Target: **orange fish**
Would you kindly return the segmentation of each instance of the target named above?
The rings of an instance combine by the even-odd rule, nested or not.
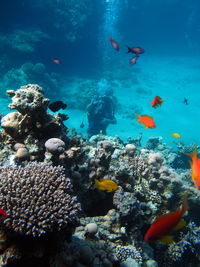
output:
[[[162,97],[156,96],[155,96],[153,100],[152,99],[151,104],[153,108],[158,108],[156,107],[161,106],[164,101],[160,98]]]
[[[156,128],[156,126],[154,120],[151,116],[147,115],[140,115],[136,114],[137,120],[139,123],[145,125],[143,128]]]
[[[200,159],[198,157],[197,152],[197,148],[191,153],[183,153],[188,156],[193,160],[191,162],[190,160],[190,164],[192,171],[192,179],[196,188],[199,190],[200,190]]]
[[[145,235],[144,240],[145,242],[160,240],[166,243],[166,241],[173,241],[172,237],[168,236],[170,232],[174,230],[178,230],[185,226],[185,224],[184,220],[181,220],[183,215],[187,211],[188,207],[187,199],[187,195],[184,195],[182,202],[182,207],[178,208],[177,210],[157,217],[156,219],[150,227]]]

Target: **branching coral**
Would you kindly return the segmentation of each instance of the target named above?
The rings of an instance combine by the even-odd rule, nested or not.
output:
[[[80,206],[75,197],[72,197],[69,193],[71,186],[70,180],[64,176],[64,168],[60,166],[54,167],[49,165],[38,163],[34,163],[21,167],[16,166],[12,167],[0,168],[0,206],[6,210],[8,216],[4,223],[5,227],[21,234],[37,236],[56,230],[58,231],[65,227],[70,223],[74,223],[80,210]]]

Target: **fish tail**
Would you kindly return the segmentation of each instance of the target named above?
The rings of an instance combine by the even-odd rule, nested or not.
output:
[[[112,42],[112,37],[110,37],[108,41],[111,42]]]
[[[195,148],[193,152],[189,153],[181,152],[184,154],[187,156],[188,156],[193,159],[193,158],[197,157],[198,151],[197,149],[197,145],[195,145]]]
[[[130,53],[131,52],[131,48],[127,46],[128,50],[127,53]]]
[[[98,188],[99,186],[99,181],[96,179],[95,178],[94,185],[94,186]]]
[[[135,115],[137,119],[139,116],[136,112]]]

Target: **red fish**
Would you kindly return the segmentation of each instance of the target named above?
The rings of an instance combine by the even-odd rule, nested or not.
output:
[[[127,47],[128,49],[127,53],[131,53],[140,54],[144,53],[145,51],[143,48],[139,47]]]
[[[117,42],[111,38],[107,41],[111,42],[112,45],[115,50],[119,51],[119,46]]]
[[[164,214],[165,215],[158,216],[151,226],[150,227],[145,235],[144,240],[144,241],[148,242],[151,241],[162,240],[167,239],[168,234],[174,230],[182,229],[181,228],[185,225],[181,219],[185,212],[187,211],[188,207],[187,199],[187,195],[184,195],[182,202],[182,207],[178,208],[176,211]]]
[[[156,107],[161,106],[164,101],[160,98],[162,97],[156,96],[155,96],[153,100],[152,99],[151,104],[153,108],[158,108]]]
[[[134,58],[133,56],[129,62],[129,65],[133,65],[136,64],[137,60],[139,56],[137,55],[134,56]]]
[[[143,129],[144,128],[156,128],[156,126],[154,120],[151,116],[147,115],[140,115],[136,114],[137,120],[139,123],[144,125]]]
[[[56,58],[51,58],[51,61],[58,65],[61,65],[62,64],[60,60]]]
[[[0,222],[6,219],[7,218],[7,214],[5,210],[1,209],[0,210]]]

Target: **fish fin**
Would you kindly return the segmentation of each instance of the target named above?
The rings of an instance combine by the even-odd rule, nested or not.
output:
[[[181,211],[182,209],[182,214],[184,214],[188,209],[189,208],[188,203],[188,193],[186,193],[188,192],[184,193],[182,200],[182,206]]]
[[[167,245],[171,244],[175,242],[173,238],[173,236],[167,235],[162,237],[158,240]]]
[[[179,222],[172,230],[173,231],[177,231],[185,227],[186,225],[186,223],[184,219],[182,218]]]
[[[189,158],[197,157],[198,150],[197,149],[197,145],[195,145],[195,148],[193,152],[189,153],[182,152],[180,153],[186,154],[184,155],[191,157]]]
[[[99,186],[100,182],[96,179],[95,178],[94,185],[95,187],[99,188]]]
[[[110,37],[108,41],[111,42],[112,42],[112,37]]]
[[[141,116],[141,117],[145,117],[152,118],[153,120],[152,116],[144,114],[142,115]]]
[[[141,127],[145,129],[150,128],[147,126],[143,126],[145,127]]]

